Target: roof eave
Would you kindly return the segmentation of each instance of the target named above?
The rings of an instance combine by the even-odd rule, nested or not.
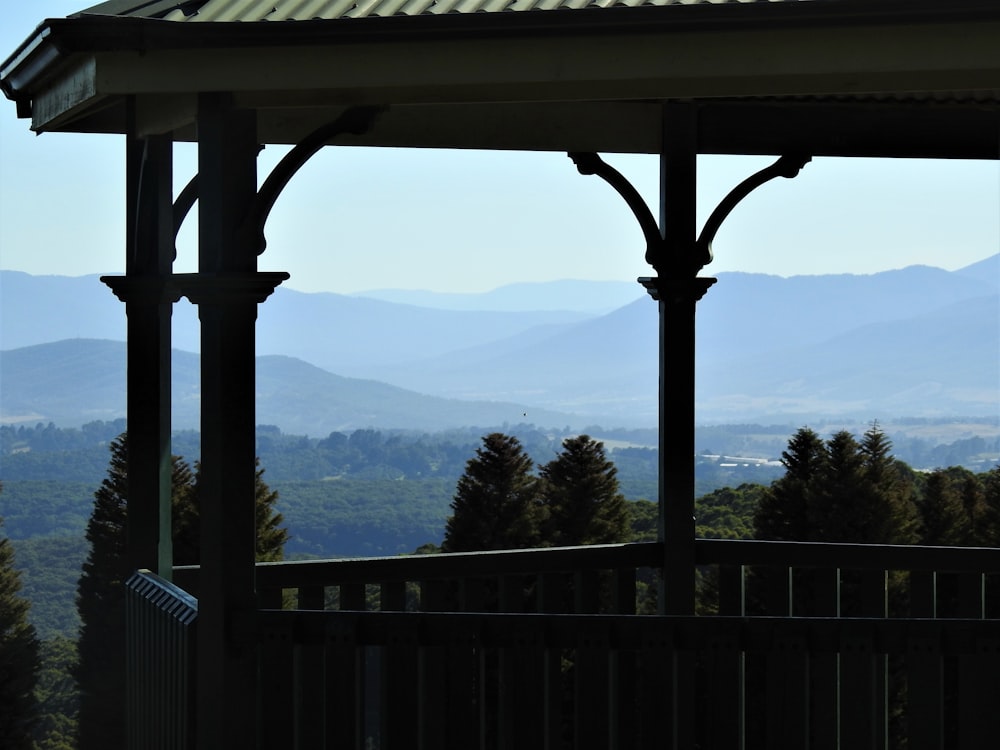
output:
[[[561,34],[643,32],[770,28],[785,26],[828,24],[935,23],[1000,19],[1000,5],[994,0],[951,0],[945,5],[936,0],[844,0],[833,2],[815,0],[808,2],[708,4],[600,8],[572,10],[537,10],[517,12],[405,16],[399,15],[283,22],[233,22],[185,23],[148,18],[79,14],[67,19],[47,19],[0,66],[0,85],[9,99],[23,98],[37,80],[64,56],[76,51],[85,52],[191,48],[209,45],[221,48],[334,43],[340,41],[386,40],[399,37],[422,38],[460,34],[464,36],[500,36],[508,34]]]

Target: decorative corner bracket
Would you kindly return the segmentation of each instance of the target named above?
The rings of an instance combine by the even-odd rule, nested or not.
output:
[[[807,155],[786,155],[780,157],[776,162],[752,175],[733,188],[712,212],[696,242],[696,253],[703,266],[713,261],[712,243],[721,225],[735,207],[754,190],[769,181],[779,176],[790,179],[796,177],[801,170],[812,158]]]
[[[290,180],[305,163],[333,138],[346,134],[360,135],[368,131],[386,108],[372,106],[349,108],[333,121],[316,129],[289,151],[272,171],[259,190],[240,231],[246,241],[255,243],[257,255],[262,254],[266,248],[264,226],[277,199]],[[186,185],[173,204],[173,221],[175,242],[184,221],[199,196],[199,176],[195,175]]]
[[[624,199],[638,221],[646,242],[645,260],[649,265],[654,266],[654,262],[664,244],[660,229],[651,211],[637,190],[622,174],[602,160],[598,154],[587,152],[571,152],[567,155],[572,159],[581,175],[597,175],[617,191]]]
[[[267,248],[264,229],[267,219],[277,199],[290,180],[305,163],[333,138],[345,134],[361,135],[369,131],[378,117],[385,111],[385,107],[368,106],[348,109],[333,121],[316,129],[290,150],[274,168],[261,187],[240,230],[247,235],[246,240],[256,243],[258,256]]]
[[[683,268],[668,269],[663,267],[668,256],[665,240],[651,211],[636,189],[622,174],[602,160],[598,154],[589,152],[569,152],[569,156],[583,175],[597,175],[614,188],[624,199],[639,223],[646,241],[645,261],[661,276],[678,277],[682,278],[690,274],[692,268],[694,276],[713,260],[712,244],[719,228],[734,208],[756,188],[777,177],[793,178],[811,160],[811,156],[787,155],[780,157],[774,164],[759,171],[740,183],[720,202],[707,221],[693,248],[693,265],[684,264]]]

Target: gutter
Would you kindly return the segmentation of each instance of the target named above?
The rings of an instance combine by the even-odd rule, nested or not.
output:
[[[919,24],[957,22],[1000,21],[1000,4],[995,0],[789,0],[782,2],[737,3],[540,10],[508,12],[375,16],[278,22],[226,22],[168,21],[152,18],[95,15],[80,15],[63,19],[48,19],[0,65],[0,87],[7,98],[17,102],[19,117],[30,117],[30,99],[38,84],[61,60],[77,53],[186,49],[300,46],[327,46],[347,42],[428,41],[459,36],[466,39],[518,36],[597,36],[616,33],[659,33],[726,30],[733,31],[802,27]]]

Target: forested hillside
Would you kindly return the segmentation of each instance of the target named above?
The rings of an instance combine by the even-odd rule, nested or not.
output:
[[[279,494],[277,506],[291,535],[285,551],[289,558],[389,555],[410,552],[427,543],[440,544],[457,480],[486,430],[475,428],[428,433],[357,430],[348,434],[335,432],[322,439],[285,434],[274,426],[259,426],[256,440],[266,482]],[[42,635],[74,634],[77,623],[72,597],[85,551],[83,533],[96,489],[107,471],[110,443],[124,428],[123,421],[93,422],[79,429],[60,429],[52,425],[0,426],[0,479],[5,487],[0,497],[0,516],[5,519],[4,533],[14,541],[27,595],[35,602],[31,616]],[[749,537],[757,489],[784,474],[778,458],[793,429],[786,426],[741,425],[700,427],[697,434],[700,455],[696,457],[698,532],[700,536]],[[587,430],[606,443],[624,495],[632,504],[636,533],[653,533],[649,509],[657,494],[656,434],[651,430],[606,430],[595,426]],[[917,422],[912,434],[893,437],[898,458],[919,468],[965,465],[982,472],[996,465],[1000,450],[996,437],[964,437],[944,445],[916,436],[945,431],[945,426]],[[509,428],[538,466],[553,459],[570,430],[539,430],[529,424]],[[184,430],[173,435],[173,450],[191,463],[200,452],[198,433]],[[984,419],[982,430],[988,434],[994,427]]]

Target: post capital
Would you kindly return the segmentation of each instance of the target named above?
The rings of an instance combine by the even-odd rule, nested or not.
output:
[[[713,277],[672,278],[656,277],[640,277],[636,280],[645,288],[653,300],[677,304],[686,302],[693,303],[700,301],[710,287],[716,283],[717,279]]]
[[[176,283],[181,295],[186,296],[194,305],[222,305],[244,303],[263,303],[283,281],[287,280],[290,276],[287,272],[226,272],[222,273],[196,273],[175,275]]]
[[[114,276],[107,275],[99,277],[103,283],[108,286],[118,299],[127,304],[143,304],[156,305],[177,302],[182,294],[173,284],[171,276],[154,276],[136,275]]]

